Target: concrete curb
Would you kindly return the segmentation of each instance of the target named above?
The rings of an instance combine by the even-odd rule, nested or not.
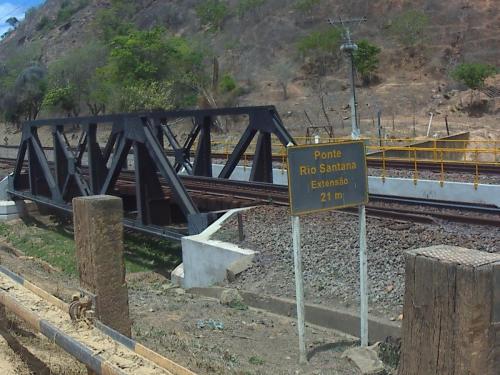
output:
[[[179,283],[182,279],[182,286],[185,288],[204,287],[216,284],[225,280],[227,276],[227,269],[237,261],[247,257],[250,261],[246,263],[249,265],[254,256],[257,252],[253,250],[240,247],[239,245],[233,243],[210,239],[222,227],[223,223],[238,212],[250,209],[253,207],[246,207],[244,208],[231,209],[201,233],[196,235],[182,237],[182,269],[179,267],[173,271],[173,281]]]
[[[339,308],[328,307],[312,304],[305,304],[306,318],[306,322],[323,327],[340,331],[359,338],[360,329],[359,314]],[[294,300],[282,298],[260,295],[250,292],[238,291],[248,306],[254,308],[259,309],[279,315],[296,318],[296,306]],[[386,337],[391,336],[397,338],[401,337],[401,328],[399,324],[388,320],[372,316],[369,316],[369,336],[370,342],[383,341]],[[221,287],[207,287],[205,288],[192,288],[188,290],[191,293],[208,297],[219,299],[223,290],[228,289]]]

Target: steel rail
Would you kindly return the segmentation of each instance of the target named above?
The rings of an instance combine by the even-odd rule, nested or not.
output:
[[[500,209],[486,206],[472,205],[456,202],[438,201],[379,195],[370,194],[370,202],[367,206],[367,213],[371,216],[434,224],[444,221],[462,223],[500,227]],[[285,206],[289,205],[288,186],[282,185],[221,179],[206,177],[182,176],[181,179],[190,193],[246,200],[250,201],[254,204],[275,204]],[[441,209],[475,211],[489,216],[475,216],[438,212],[434,210],[420,210],[416,214],[414,208],[405,209],[400,207],[382,207],[374,202],[393,204],[426,206]],[[145,227],[140,229],[128,218],[129,222],[124,223],[127,228],[139,230],[146,234],[161,236],[167,236],[172,239],[180,239],[180,235],[174,236],[170,230],[162,227],[154,228]],[[125,189],[127,185],[132,186],[135,182],[133,173],[124,171],[118,181],[118,186]],[[48,203],[24,193],[21,198],[31,199],[43,204]],[[71,206],[60,207],[66,211],[71,211]],[[166,195],[170,189],[164,188]],[[339,211],[349,212],[348,209]]]

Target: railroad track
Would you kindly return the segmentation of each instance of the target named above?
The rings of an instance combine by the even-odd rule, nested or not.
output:
[[[500,163],[495,164],[489,163],[473,162],[445,161],[441,162],[438,160],[417,160],[416,162],[413,160],[389,158],[384,159],[367,155],[367,166],[371,168],[382,169],[397,169],[414,170],[416,165],[418,170],[424,170],[434,172],[452,172],[473,174],[494,175],[500,175]],[[229,155],[225,152],[212,152],[212,156],[213,160],[226,160]],[[286,154],[281,155],[275,154],[272,157],[273,162],[286,163],[287,159]],[[246,159],[250,164],[254,155],[249,152],[246,156]],[[165,150],[166,154],[170,156],[174,156],[173,150]],[[14,159],[0,158],[0,167],[3,160],[12,160]]]
[[[443,161],[442,163],[438,160],[418,160],[415,162],[414,160],[398,159],[385,159],[374,157],[367,155],[367,166],[371,168],[399,169],[414,170],[416,165],[418,170],[424,170],[434,172],[441,172],[443,168],[444,172],[454,172],[474,174],[500,174],[500,165],[480,163],[451,161]],[[286,163],[287,159],[286,155],[273,155],[272,158],[274,162]],[[229,154],[216,152],[212,154],[214,159],[226,160]],[[247,159],[250,163],[254,154],[247,154]]]
[[[410,199],[406,198],[380,195],[370,195],[370,201],[366,206],[368,215],[378,217],[430,224],[440,224],[448,222],[500,227],[500,209],[491,207],[439,201]],[[283,185],[219,179],[206,177],[180,176],[189,193],[196,197],[207,196],[224,198],[234,202],[242,201],[241,205],[273,204],[287,206],[289,202],[288,187]],[[117,183],[120,190],[133,189],[135,182],[134,173],[123,171]],[[11,159],[0,158],[0,168],[13,168],[15,161]],[[172,194],[164,182],[163,188],[166,198]],[[356,209],[344,209],[338,211],[349,212],[356,212]],[[477,214],[470,215],[471,211]],[[418,205],[418,211],[414,207]]]
[[[441,224],[447,222],[462,223],[500,227],[500,209],[491,207],[439,201],[410,199],[377,195],[370,195],[370,201],[366,206],[368,215],[386,218],[431,224]],[[253,199],[258,203],[275,204],[287,206],[289,204],[288,187],[281,185],[274,185],[262,183],[252,183],[240,181],[211,179],[195,177],[182,177],[186,187],[191,188],[195,185],[199,188],[210,192],[232,194],[239,198]],[[349,212],[356,212],[356,209],[344,209],[338,211]],[[482,214],[469,215],[470,211]],[[442,211],[449,210],[458,211],[455,213]],[[418,211],[414,207],[418,205]]]

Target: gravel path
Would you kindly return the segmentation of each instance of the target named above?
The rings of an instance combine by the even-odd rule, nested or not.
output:
[[[376,315],[392,318],[397,318],[402,311],[404,287],[404,251],[439,244],[447,244],[491,252],[500,252],[500,230],[488,227],[447,224],[439,226],[423,225],[369,217],[367,221],[368,235],[368,255],[370,311]],[[332,212],[303,217],[302,222],[302,243],[306,301],[312,303],[337,305],[356,310],[358,305],[359,273],[357,229],[358,224],[357,216],[338,212]],[[243,213],[244,228],[247,239],[240,245],[260,251],[255,260],[254,266],[238,277],[232,286],[258,293],[294,298],[293,261],[291,243],[291,225],[287,209],[283,207],[263,206]],[[215,236],[216,239],[237,242],[237,229],[236,218],[231,218]]]

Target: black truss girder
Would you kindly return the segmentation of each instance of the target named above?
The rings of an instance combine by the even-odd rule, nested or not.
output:
[[[196,126],[200,128],[198,145],[193,166],[193,174],[196,176],[212,177],[212,167],[211,144],[211,130],[213,123],[213,118],[208,116],[206,117],[196,119]]]
[[[266,182],[273,183],[272,162],[272,155],[271,134],[266,132],[261,132],[258,137],[255,154],[254,155],[250,178],[250,181],[261,182]]]
[[[162,138],[162,130],[160,122],[149,122],[146,118],[133,115],[112,116],[80,119],[65,119],[45,120],[41,122],[28,122],[23,125],[23,136],[9,192],[15,197],[20,198],[28,196],[33,200],[59,208],[65,205],[70,206],[73,197],[100,194],[116,194],[116,183],[121,171],[126,164],[130,149],[134,147],[136,182],[135,187],[136,205],[135,209],[137,228],[157,227],[157,223],[167,222],[162,217],[163,212],[158,208],[165,207],[164,195],[159,179],[159,175],[165,179],[171,190],[172,198],[188,221],[194,221],[189,226],[195,234],[205,229],[196,224],[203,220],[195,220],[199,212],[167,157],[161,144]],[[37,129],[42,126],[52,127],[53,159],[50,163],[38,138]],[[102,151],[97,139],[97,129],[101,123],[109,123],[110,119],[114,120],[111,134],[106,145]],[[76,147],[71,147],[65,136],[64,127],[75,123],[81,124],[81,136]],[[22,175],[25,155],[28,151],[28,160],[27,179]],[[166,229],[160,232],[166,235],[170,232]],[[81,163],[86,162],[85,168]],[[151,229],[154,233],[158,229]]]
[[[285,128],[274,106],[261,106],[259,107],[249,107],[199,110],[190,114],[194,119],[194,126],[181,147],[169,127],[164,128],[164,132],[173,151],[176,161],[175,168],[178,172],[183,166],[188,174],[199,176],[212,177],[211,129],[216,117],[224,116],[247,115],[249,119],[249,123],[247,127],[236,146],[232,151],[218,177],[228,179],[235,169],[257,133],[259,134],[250,181],[272,183],[272,159],[271,134],[275,135],[283,145],[296,144]],[[187,116],[187,113],[173,112],[167,114],[152,114],[161,118],[164,123],[170,118]],[[198,140],[197,150],[194,154],[194,160],[192,172],[189,167],[192,145]]]
[[[250,181],[272,182],[272,172],[271,135],[275,135],[283,145],[296,144],[285,128],[274,106],[168,111],[72,118],[35,120],[23,124],[23,132],[15,169],[9,191],[12,196],[21,199],[28,198],[66,211],[71,209],[71,199],[76,196],[99,194],[118,194],[116,183],[121,171],[127,168],[127,158],[133,148],[135,175],[135,204],[131,211],[127,211],[126,225],[147,232],[178,239],[180,235],[162,226],[168,221],[165,217],[165,198],[159,178],[164,179],[170,188],[172,198],[188,222],[191,233],[200,233],[215,216],[210,213],[200,213],[177,174],[181,170],[190,175],[212,177],[212,157],[211,142],[213,125],[220,116],[232,116],[247,115],[248,125],[220,173],[218,178],[229,178],[254,138],[258,134],[256,149],[251,172]],[[171,122],[180,118],[191,118],[194,124],[186,139],[179,141],[172,130]],[[49,161],[36,132],[39,127],[52,127],[53,161]],[[71,147],[65,135],[64,127],[80,124],[81,134],[76,147]],[[105,146],[101,149],[97,137],[97,131],[101,125],[113,126]],[[166,154],[176,157],[173,165]],[[27,170],[22,166],[27,153]],[[170,150],[165,150],[164,143],[168,143]],[[192,149],[197,140],[197,148],[194,153]]]
[[[283,145],[295,144],[293,139],[285,128],[281,119],[274,106],[257,106],[252,107],[221,108],[192,110],[160,111],[130,115],[122,114],[93,117],[82,117],[77,120],[69,118],[57,120],[62,125],[80,123],[108,122],[116,125],[129,118],[133,117],[145,119],[152,124],[153,132],[161,145],[165,136],[175,157],[174,168],[177,172],[184,168],[186,173],[201,176],[210,176],[211,169],[208,165],[209,159],[206,155],[212,155],[206,141],[211,138],[211,126],[207,126],[208,123],[213,124],[215,118],[222,116],[229,116],[248,115],[249,123],[247,129],[228,159],[218,178],[229,178],[241,159],[256,133],[265,133],[274,134]],[[168,128],[168,121],[180,118],[195,118],[195,123],[192,130],[183,143],[179,142]],[[258,178],[250,181],[263,181],[260,177],[264,177],[264,182],[272,182],[272,171],[266,170],[255,172],[252,178]],[[54,120],[37,120],[29,122],[32,127],[37,127],[52,124]],[[190,157],[195,140],[198,139],[198,149],[194,156],[195,164],[192,169]],[[103,153],[103,157],[106,161],[110,153],[110,148],[107,144]],[[270,168],[269,163],[262,162],[260,168]],[[267,160],[270,155],[261,155],[258,160]],[[116,139],[112,139],[116,131],[112,131],[112,137],[108,140],[112,145]],[[259,152],[268,153],[270,148],[263,148]]]

